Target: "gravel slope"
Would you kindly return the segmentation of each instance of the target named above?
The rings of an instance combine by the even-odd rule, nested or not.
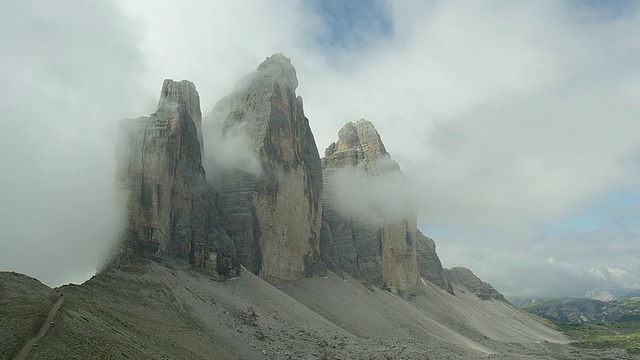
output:
[[[349,277],[346,281],[330,273],[327,278],[308,278],[276,288],[246,271],[238,278],[224,282],[215,282],[178,264],[149,264],[125,271],[114,271],[95,276],[84,284],[66,286],[53,290],[28,277],[0,273],[0,289],[2,293],[2,358],[11,358],[24,341],[35,334],[41,323],[18,321],[25,316],[23,302],[27,299],[33,302],[35,310],[27,312],[42,320],[60,292],[65,299],[49,331],[33,348],[27,359],[376,359],[572,359],[631,358],[623,351],[590,351],[571,348],[560,334],[536,322],[512,307],[498,301],[483,301],[459,288],[455,297],[426,282],[418,294],[407,300],[378,289],[368,289]]]

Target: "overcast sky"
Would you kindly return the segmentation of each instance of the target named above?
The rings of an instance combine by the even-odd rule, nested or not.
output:
[[[105,251],[112,245],[120,225],[114,185],[114,133],[119,119],[147,115],[155,110],[163,78],[192,80],[199,90],[205,114],[266,57],[278,51],[291,58],[297,70],[301,95],[320,153],[337,138],[337,131],[348,121],[366,118],[376,126],[387,148],[409,178],[418,204],[420,229],[434,239],[444,266],[466,266],[508,296],[545,296],[582,295],[593,288],[640,289],[640,65],[640,11],[637,1],[198,1],[119,0],[102,2],[26,0],[0,2],[0,128],[0,269],[24,272],[50,285],[83,281],[93,274]]]

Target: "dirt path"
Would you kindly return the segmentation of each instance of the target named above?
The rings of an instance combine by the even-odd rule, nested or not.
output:
[[[26,341],[23,346],[14,358],[14,360],[21,360],[25,359],[31,350],[34,344],[44,336],[49,329],[64,299],[64,295],[61,295],[54,305],[52,307],[44,323],[37,334],[32,338]]]

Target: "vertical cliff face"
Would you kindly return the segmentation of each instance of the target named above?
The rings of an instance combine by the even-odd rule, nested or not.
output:
[[[236,244],[241,263],[251,271],[273,283],[298,279],[305,276],[319,262],[319,246],[321,222],[322,169],[314,138],[303,110],[302,99],[295,94],[297,83],[296,73],[289,59],[280,54],[275,54],[263,62],[255,72],[240,82],[232,94],[218,102],[213,115],[224,121],[223,131],[225,135],[243,134],[249,137],[255,154],[261,163],[263,171],[260,175],[237,170],[222,175],[218,200],[222,226]]]
[[[201,114],[198,94],[193,84],[187,81],[176,82],[165,79],[157,111],[149,116],[121,122],[117,161],[117,177],[127,203],[127,225],[123,240],[114,261],[117,264],[140,258],[171,258],[188,260],[193,266],[213,275],[227,276],[232,275],[239,269],[233,244],[216,225],[212,195],[207,188],[201,158],[201,135],[200,126]]]
[[[442,264],[436,252],[436,246],[434,240],[424,235],[419,229],[417,232],[417,258],[420,276],[438,286],[451,294],[455,294],[450,280],[445,275],[445,271],[442,266]]]
[[[387,179],[399,180],[404,177],[395,161],[391,160],[377,132],[371,123],[363,119],[354,123],[350,122],[339,131],[339,140],[328,147],[322,160],[324,184],[323,217],[329,229],[321,242],[329,249],[335,248],[334,255],[323,252],[323,256],[338,264],[341,268],[364,283],[384,286],[393,291],[412,291],[417,285],[419,277],[416,248],[417,229],[415,213],[390,214],[385,212],[385,204],[374,202],[367,206],[367,193],[357,194],[360,187],[366,187],[379,179]],[[370,194],[383,189],[384,180],[380,186],[369,187]],[[363,202],[364,206],[360,209],[357,202]]]

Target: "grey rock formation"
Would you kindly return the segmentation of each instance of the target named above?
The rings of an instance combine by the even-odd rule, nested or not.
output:
[[[176,82],[165,79],[157,111],[148,117],[124,120],[121,124],[117,152],[117,178],[126,200],[127,214],[125,234],[112,264],[118,265],[144,258],[170,258],[187,260],[195,267],[211,275],[224,277],[235,275],[239,268],[233,244],[220,228],[216,226],[213,198],[205,183],[205,175],[201,160],[201,136],[198,131],[201,117],[198,94],[193,84],[187,81]]]
[[[323,217],[330,231],[326,231],[322,243],[327,245],[322,254],[326,264],[338,264],[345,271],[365,284],[382,286],[394,292],[410,292],[416,288],[419,278],[416,250],[416,218],[415,211],[405,211],[401,214],[390,214],[385,212],[385,204],[373,202],[372,206],[365,205],[359,209],[360,203],[378,195],[386,189],[376,186],[375,179],[382,180],[389,176],[395,181],[402,181],[404,177],[395,161],[391,160],[376,130],[368,120],[347,123],[339,132],[339,140],[328,147],[322,160],[324,184]],[[335,251],[325,251],[334,247]],[[410,204],[405,204],[407,208],[411,209]]]
[[[221,224],[236,244],[242,264],[251,271],[272,283],[300,279],[314,269],[325,272],[319,254],[319,247],[322,216],[321,204],[322,188],[322,173],[320,160],[314,138],[304,113],[302,99],[295,94],[297,83],[296,72],[289,59],[280,54],[275,54],[263,62],[257,70],[239,83],[233,93],[217,103],[213,115],[219,121],[224,121],[223,131],[226,137],[240,133],[249,137],[254,153],[261,163],[263,172],[258,174],[237,170],[222,175],[218,203],[222,218]]]
[[[454,294],[454,290],[450,280],[446,277],[440,260],[436,252],[436,244],[432,239],[422,234],[419,229],[417,232],[417,261],[421,277],[429,281],[453,295]]]
[[[159,102],[158,108],[166,108],[176,101],[184,101],[187,113],[191,118],[196,128],[198,141],[200,146],[200,151],[202,155],[203,149],[202,118],[199,95],[194,84],[186,80],[184,80],[177,82],[170,80],[165,80]]]
[[[500,293],[488,283],[484,282],[480,279],[469,269],[462,267],[456,267],[444,270],[445,275],[452,283],[465,288],[483,300],[497,300],[505,303],[510,304],[501,293]]]

